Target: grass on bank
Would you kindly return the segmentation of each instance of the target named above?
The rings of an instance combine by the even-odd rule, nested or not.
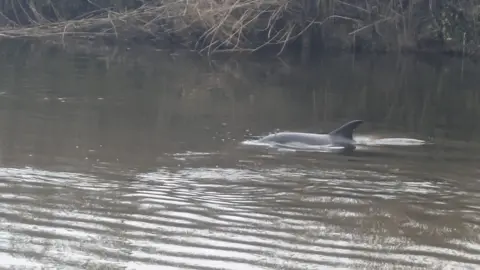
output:
[[[480,2],[473,0],[426,1],[398,0],[385,1],[379,0],[142,0],[4,0],[0,7],[0,37],[7,38],[30,37],[40,38],[53,37],[63,39],[68,36],[83,37],[101,37],[123,40],[149,40],[173,46],[184,46],[203,52],[212,52],[220,50],[243,51],[254,51],[269,45],[276,45],[281,51],[295,40],[300,40],[303,45],[302,49],[311,50],[311,45],[343,49],[362,48],[360,49],[386,51],[412,49],[416,50],[461,52],[471,54],[477,53],[480,42]]]
[[[149,1],[138,7],[132,9],[120,11],[110,8],[104,8],[82,14],[76,18],[51,20],[45,18],[31,2],[23,5],[21,9],[28,17],[28,25],[20,25],[9,18],[10,27],[1,28],[0,35],[7,38],[26,37],[48,37],[55,36],[63,38],[67,36],[88,37],[98,36],[125,39],[131,39],[141,37],[155,39],[159,41],[177,42],[187,46],[202,50],[214,51],[220,48],[227,48],[231,50],[254,50],[270,44],[284,44],[300,35],[302,29],[295,20],[285,20],[286,16],[296,13],[295,10],[301,7],[297,1],[285,0],[239,0],[235,1],[195,0],[185,1],[166,0],[162,1]],[[3,14],[4,19],[9,17]],[[31,12],[34,16],[27,14]],[[25,11],[26,7],[30,12]]]

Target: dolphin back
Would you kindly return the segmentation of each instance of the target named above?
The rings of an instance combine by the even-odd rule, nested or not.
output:
[[[337,137],[347,138],[345,139],[353,140],[353,133],[358,126],[364,122],[363,120],[353,120],[330,132],[329,135]]]

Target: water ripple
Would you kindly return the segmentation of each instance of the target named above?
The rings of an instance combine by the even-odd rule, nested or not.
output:
[[[242,168],[212,168],[200,166],[177,169],[163,168],[129,178],[106,180],[92,174],[57,172],[28,168],[5,168],[0,170],[0,225],[1,229],[0,257],[6,266],[19,267],[61,266],[65,269],[104,268],[148,269],[247,269],[390,268],[418,269],[444,266],[466,268],[479,265],[480,244],[479,190],[445,178],[420,182],[415,175],[404,174],[396,175],[387,170],[303,168],[283,167],[250,169]]]

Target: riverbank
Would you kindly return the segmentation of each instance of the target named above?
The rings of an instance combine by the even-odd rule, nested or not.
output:
[[[476,26],[480,17],[480,4],[468,0],[451,2],[423,1],[414,2],[397,0],[380,3],[372,0],[365,1],[303,0],[299,1],[281,0],[263,0],[259,1],[243,0],[232,1],[222,0],[201,0],[179,1],[169,0],[133,1],[122,1],[122,6],[116,1],[69,1],[69,5],[48,1],[7,0],[0,8],[0,39],[31,38],[62,42],[72,38],[84,40],[101,40],[107,44],[149,44],[162,49],[188,49],[204,54],[219,52],[255,52],[263,49],[274,50],[279,53],[287,51],[300,52],[303,59],[308,59],[312,53],[327,50],[365,52],[390,52],[395,51],[447,53],[464,56],[479,56],[480,32]]]

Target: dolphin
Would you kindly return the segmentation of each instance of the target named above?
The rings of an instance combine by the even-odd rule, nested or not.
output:
[[[281,132],[268,135],[258,140],[258,142],[265,143],[277,143],[281,144],[294,143],[300,143],[308,145],[319,146],[338,146],[343,147],[343,150],[349,152],[355,150],[355,142],[353,139],[353,134],[355,130],[358,126],[364,122],[363,120],[353,120],[346,123],[340,127],[326,134],[311,133],[293,132]]]

